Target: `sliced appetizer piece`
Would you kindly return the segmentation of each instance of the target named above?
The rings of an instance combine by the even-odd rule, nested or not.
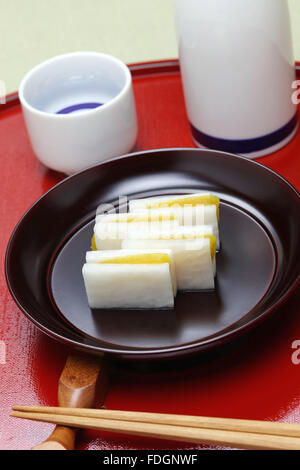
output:
[[[86,253],[86,263],[96,263],[119,264],[156,264],[167,263],[169,264],[172,282],[173,291],[175,296],[177,292],[177,287],[175,267],[173,252],[171,249],[164,248],[154,249],[140,248],[142,249],[128,249],[116,250],[94,251],[90,251]]]
[[[170,207],[183,207],[186,205],[196,206],[197,205],[216,205],[217,215],[219,219],[219,204],[220,202],[217,196],[207,192],[183,195],[165,196],[130,200],[129,207],[130,213],[142,209],[154,209]]]
[[[176,214],[164,209],[162,210],[158,209],[153,211],[145,210],[137,212],[131,213],[100,214],[96,216],[96,223],[138,223],[142,222],[146,223],[153,222],[161,222],[165,221],[176,220],[179,218]]]
[[[96,262],[91,262],[85,263],[82,270],[88,301],[91,308],[106,309],[161,309],[174,307],[174,287],[172,282],[171,267],[171,257],[166,253],[156,253],[156,257],[142,252],[138,261],[139,254],[122,256],[121,252],[116,256]]]
[[[116,250],[121,248],[122,239],[133,238],[135,235],[142,238],[152,238],[152,234],[164,230],[173,230],[177,227],[179,227],[179,222],[176,220],[168,220],[170,221],[146,223],[148,222],[116,223],[109,223],[97,222],[94,227],[94,244],[98,250]]]
[[[218,225],[216,205],[198,205],[197,206],[187,205],[183,207],[168,207],[156,209],[138,209],[134,212],[115,214],[103,214],[96,216],[96,222],[114,223],[131,222],[149,222],[173,220],[178,220],[180,225],[215,225],[218,230]]]
[[[173,251],[176,272],[177,286],[179,290],[205,290],[215,288],[214,279],[216,272],[216,246],[212,243],[210,238],[201,238],[203,239],[185,240],[176,240],[172,239],[166,240],[124,240],[122,243],[122,249],[150,249],[157,250],[169,248]]]
[[[152,215],[157,217],[160,212],[158,211],[163,211],[164,217],[168,214],[175,217],[179,221],[180,225],[212,225],[217,241],[217,249],[219,250],[220,245],[219,226],[219,198],[211,193],[199,193],[199,194],[168,196],[157,197],[140,199],[136,199],[129,202],[129,212],[135,214],[147,211],[151,211]]]

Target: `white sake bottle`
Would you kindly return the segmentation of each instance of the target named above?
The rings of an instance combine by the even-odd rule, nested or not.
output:
[[[289,12],[286,0],[175,0],[175,16],[176,20],[180,63],[186,106],[194,141],[198,146],[240,154],[252,158],[263,156],[277,150],[287,144],[296,133],[298,125],[296,104],[292,102],[292,85],[295,79],[295,68],[292,47]]]

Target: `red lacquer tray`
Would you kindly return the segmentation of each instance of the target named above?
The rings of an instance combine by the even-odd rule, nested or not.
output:
[[[300,289],[297,289],[288,302],[266,323],[233,347],[225,350],[217,357],[191,364],[185,363],[184,368],[151,372],[143,368],[128,370],[125,365],[118,368],[118,373],[113,376],[105,404],[107,408],[254,419],[281,420],[300,423],[300,366],[292,361],[293,343],[300,340]],[[0,449],[28,449],[46,438],[52,430],[52,425],[8,418],[12,404],[56,405],[57,382],[69,350],[61,344],[56,343],[36,329],[17,308],[8,291],[3,268],[0,277],[0,377]],[[6,246],[13,228],[29,206],[48,189],[61,180],[63,176],[45,168],[38,162],[30,148],[17,96],[10,95],[5,105],[0,105],[0,159],[1,165],[0,208],[1,214],[0,249],[1,261],[3,267]],[[139,134],[136,150],[177,147],[194,147],[185,110],[178,61],[131,65],[139,122]],[[201,448],[196,446],[89,431],[80,433],[77,449],[166,449]],[[282,150],[259,161],[279,173],[300,191],[300,133]],[[7,353],[4,358],[4,345]]]

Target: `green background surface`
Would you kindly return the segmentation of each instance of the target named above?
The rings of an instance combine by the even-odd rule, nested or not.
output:
[[[0,78],[5,84],[7,94],[14,91],[18,88],[20,80],[25,73],[38,63],[57,54],[80,50],[93,50],[109,53],[118,57],[128,63],[178,57],[174,26],[173,11],[173,0],[0,0],[0,13],[1,17],[0,36]],[[293,33],[295,58],[300,61],[300,0],[289,0]]]

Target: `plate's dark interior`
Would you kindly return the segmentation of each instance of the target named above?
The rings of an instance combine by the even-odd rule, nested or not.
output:
[[[105,352],[127,359],[172,357],[205,350],[228,341],[255,325],[265,317],[288,295],[299,279],[299,241],[300,237],[299,196],[282,178],[258,164],[242,158],[211,151],[182,149],[146,152],[114,160],[89,169],[66,180],[38,201],[20,222],[11,240],[7,255],[7,275],[10,288],[18,303],[28,316],[47,333],[59,339],[94,352]],[[217,279],[215,292],[178,293],[173,311],[125,311],[105,310],[91,311],[88,306],[81,273],[86,251],[90,248],[95,211],[100,203],[118,203],[119,196],[138,197],[165,194],[190,193],[208,189],[221,197],[220,217],[221,249],[217,256]]]

